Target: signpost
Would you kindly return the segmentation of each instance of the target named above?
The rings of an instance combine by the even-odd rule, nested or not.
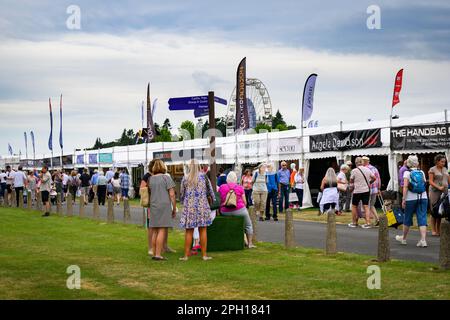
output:
[[[216,184],[216,167],[215,132],[216,125],[215,122],[215,102],[220,104],[227,105],[227,100],[214,96],[214,92],[210,91],[207,96],[197,96],[187,97],[171,98],[168,100],[169,106],[169,110],[173,111],[188,110],[194,110],[194,116],[199,117],[209,115],[210,143],[210,177],[211,183],[214,187]]]

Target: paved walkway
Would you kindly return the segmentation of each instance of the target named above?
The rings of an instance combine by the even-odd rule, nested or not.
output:
[[[428,248],[417,248],[416,244],[420,237],[418,231],[411,231],[408,237],[408,246],[403,246],[394,240],[395,234],[401,234],[401,230],[390,229],[391,251],[391,257],[396,259],[428,262],[437,264],[439,260],[439,238],[429,236],[427,240],[428,244]],[[337,247],[338,251],[368,255],[376,257],[377,251],[378,229],[349,228],[345,225],[337,224]],[[298,245],[305,247],[324,249],[326,236],[326,224],[317,222],[294,221],[295,240]],[[258,237],[259,241],[278,243],[284,243],[284,223],[281,219],[279,222],[267,221],[257,223]],[[142,208],[136,207],[130,207],[131,223],[141,225],[143,220],[143,212]],[[123,205],[114,207],[115,222],[123,222]],[[106,206],[100,206],[100,216],[102,220],[106,220],[107,214]],[[85,215],[92,217],[92,204],[85,206]],[[77,216],[79,212],[78,203],[73,207],[74,215]],[[177,216],[175,227],[180,219]]]

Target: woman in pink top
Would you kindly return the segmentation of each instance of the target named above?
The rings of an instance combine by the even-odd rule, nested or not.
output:
[[[243,186],[245,194],[246,203],[246,207],[247,209],[251,206],[253,206],[252,198],[253,180],[252,173],[250,169],[247,169],[244,175],[241,180],[241,185]]]
[[[237,176],[235,172],[231,171],[227,176],[227,183],[220,186],[219,191],[221,199],[221,206],[220,210],[222,215],[227,216],[240,216],[244,217],[245,225],[245,230],[247,238],[249,248],[255,248],[252,242],[253,229],[250,217],[246,207],[245,193],[243,187],[237,184]],[[234,190],[236,197],[236,207],[231,208],[225,206],[225,202],[227,195],[230,190]]]

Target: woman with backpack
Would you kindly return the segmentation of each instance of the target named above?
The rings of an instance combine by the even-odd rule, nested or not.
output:
[[[258,167],[253,177],[253,195],[254,209],[257,217],[259,216],[259,221],[265,221],[263,216],[265,211],[268,191],[267,187],[266,166],[263,162]]]
[[[432,236],[440,236],[440,231],[441,217],[437,213],[439,208],[435,208],[440,199],[442,194],[447,194],[448,192],[449,176],[447,168],[445,167],[446,163],[446,158],[443,154],[438,154],[434,159],[435,166],[434,166],[428,171],[429,177],[429,199],[431,212],[431,216]]]
[[[413,224],[413,214],[416,213],[421,238],[417,244],[417,247],[427,247],[426,237],[427,229],[427,214],[428,200],[426,190],[426,180],[424,172],[418,168],[420,164],[416,155],[410,155],[407,160],[407,165],[408,169],[404,174],[404,181],[402,206],[405,212],[403,227],[403,235],[396,235],[395,239],[403,245],[407,245],[406,240],[410,228]]]
[[[80,180],[77,176],[77,173],[74,169],[71,173],[67,185],[68,183],[68,191],[72,196],[72,200],[74,204],[76,199],[76,194],[80,185]]]
[[[227,216],[240,216],[244,217],[245,225],[245,231],[247,236],[248,248],[257,248],[252,244],[253,229],[250,217],[248,211],[246,207],[245,192],[243,187],[237,184],[237,176],[235,172],[231,171],[227,176],[227,183],[223,185],[219,189],[221,200],[221,206],[220,211],[222,215]]]

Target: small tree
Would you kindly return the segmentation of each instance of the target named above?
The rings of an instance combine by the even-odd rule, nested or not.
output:
[[[180,127],[181,129],[185,130],[190,133],[190,138],[192,139],[194,138],[194,134],[195,126],[193,122],[188,120],[184,120],[186,121],[183,121]]]
[[[162,128],[165,128],[170,130],[171,128],[172,130],[172,127],[169,119],[167,117],[164,121],[164,122],[162,126]]]
[[[272,120],[272,128],[275,129],[279,124],[283,124],[286,125],[286,122],[284,120],[282,115],[278,109],[275,116]]]
[[[265,130],[269,132],[270,132],[272,128],[268,125],[264,123],[260,123],[256,125],[255,130],[258,133],[260,133],[261,130]]]

